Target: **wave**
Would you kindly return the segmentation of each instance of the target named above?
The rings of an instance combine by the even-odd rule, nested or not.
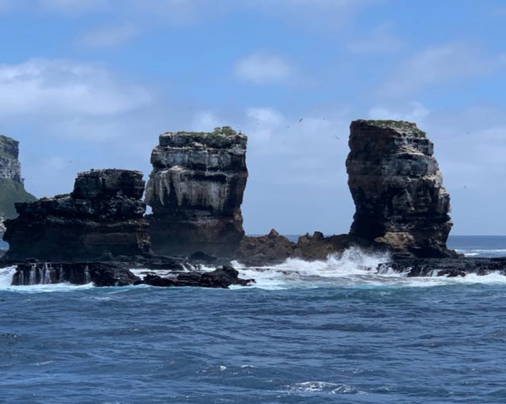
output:
[[[506,276],[497,273],[481,276],[470,274],[465,277],[455,277],[449,278],[445,276],[438,277],[436,270],[431,277],[407,277],[407,273],[399,273],[390,269],[380,272],[376,269],[379,264],[388,262],[391,258],[386,254],[375,254],[367,253],[358,248],[350,248],[341,255],[329,255],[326,260],[314,261],[306,261],[299,259],[289,259],[278,265],[253,268],[247,267],[238,262],[234,262],[233,266],[238,269],[242,278],[251,278],[257,280],[253,287],[270,290],[299,288],[340,287],[427,287],[454,284],[506,284]]]
[[[71,291],[85,289],[89,289],[94,287],[92,283],[84,285],[73,285],[68,283],[52,284],[47,284],[23,286],[13,286],[11,285],[13,277],[16,271],[16,266],[9,266],[11,267],[0,268],[0,290],[4,290],[28,293],[45,293],[56,292]]]
[[[465,277],[437,277],[437,270],[431,277],[407,277],[405,273],[399,273],[389,269],[377,271],[379,264],[389,262],[390,258],[388,254],[368,253],[358,248],[350,248],[340,255],[329,255],[326,260],[308,261],[295,258],[289,259],[278,265],[258,267],[248,267],[236,261],[231,263],[239,272],[241,278],[256,280],[252,287],[232,286],[231,290],[256,288],[268,290],[321,288],[338,287],[363,288],[386,287],[427,287],[457,284],[506,284],[506,276],[498,273],[493,273],[483,276],[470,274]],[[65,291],[92,288],[93,284],[81,285],[59,284],[24,286],[11,286],[12,278],[17,268],[13,266],[0,269],[0,290],[6,290],[37,293],[42,292]],[[142,276],[150,270],[139,269],[131,270],[138,276]],[[205,271],[213,271],[215,267],[201,267]],[[145,285],[139,285],[134,288],[144,287],[149,288]]]

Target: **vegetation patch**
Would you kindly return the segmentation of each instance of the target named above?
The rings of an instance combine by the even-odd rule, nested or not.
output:
[[[0,178],[0,215],[6,218],[14,218],[18,215],[15,209],[14,203],[21,202],[26,202],[35,201],[37,198],[29,193],[25,190],[23,184],[9,179]]]

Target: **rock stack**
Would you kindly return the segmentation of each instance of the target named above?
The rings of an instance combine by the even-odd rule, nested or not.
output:
[[[433,145],[424,132],[417,128],[416,124],[402,121],[384,121],[358,120],[351,123],[349,144],[350,150],[346,163],[349,178],[348,183],[356,208],[350,235],[387,246],[398,256],[430,258],[455,257],[457,253],[447,249],[446,243],[452,224],[449,216],[450,208],[450,196],[443,186],[441,173],[436,160],[433,156]]]
[[[7,228],[4,239],[11,245],[5,258],[15,261],[31,258],[50,261],[73,261],[87,259],[97,260],[117,256],[130,256],[150,253],[150,245],[147,230],[147,223],[143,216],[145,212],[145,205],[141,200],[144,190],[144,183],[141,172],[115,169],[106,169],[79,173],[72,193],[48,198],[43,198],[33,202],[17,203],[16,207],[19,217],[5,222]]]
[[[198,251],[223,257],[230,256],[237,248],[244,235],[241,207],[248,174],[246,163],[246,155],[247,137],[226,126],[209,133],[182,132],[161,134],[159,138],[159,145],[152,151],[151,160],[153,168],[146,190],[146,202],[152,209],[149,232],[153,249],[156,254],[177,255],[188,255]]]

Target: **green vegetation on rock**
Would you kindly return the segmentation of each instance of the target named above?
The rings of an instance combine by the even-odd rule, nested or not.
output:
[[[182,135],[205,136],[233,136],[238,135],[240,134],[229,126],[224,126],[222,127],[217,127],[212,131],[214,132],[199,132],[183,131],[179,131],[175,134]]]
[[[26,191],[21,183],[14,181],[10,179],[0,178],[0,216],[2,216],[5,218],[13,218],[17,216],[17,213],[15,209],[14,203],[19,202],[29,202],[38,199]]]
[[[399,131],[410,133],[424,137],[426,136],[426,133],[418,128],[416,124],[411,122],[406,121],[394,120],[365,120],[366,123],[372,126],[376,126],[382,128],[389,128],[394,130]]]

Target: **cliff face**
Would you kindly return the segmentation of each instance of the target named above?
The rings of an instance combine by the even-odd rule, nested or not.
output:
[[[350,151],[346,163],[349,178],[348,183],[357,210],[349,234],[368,240],[386,244],[392,248],[394,252],[419,257],[436,257],[455,256],[455,252],[447,250],[446,243],[452,224],[448,214],[450,210],[450,197],[442,183],[442,176],[437,162],[433,156],[433,143],[427,138],[425,133],[417,128],[416,124],[402,121],[371,121],[360,120],[352,122],[349,143]]]
[[[14,218],[16,214],[14,203],[19,202],[32,201],[37,198],[25,191],[21,174],[20,164],[18,159],[19,151],[19,142],[7,136],[0,135],[0,238],[2,233],[2,218]]]
[[[79,173],[72,193],[25,203],[17,203],[16,207],[19,217],[5,222],[7,229],[4,238],[10,245],[6,258],[14,260],[20,260],[31,258],[54,261],[58,260],[97,259],[103,254],[122,255],[139,255],[151,252],[147,232],[147,223],[144,218],[145,206],[141,199],[144,189],[142,173],[135,171],[108,169]]]
[[[146,202],[152,209],[149,231],[153,249],[156,253],[184,255],[199,251],[223,256],[235,251],[244,235],[241,207],[248,174],[245,157],[246,152],[247,138],[225,126],[210,133],[193,133],[187,132],[167,133],[160,135],[159,144],[152,152],[151,161],[153,168],[146,190]]]

